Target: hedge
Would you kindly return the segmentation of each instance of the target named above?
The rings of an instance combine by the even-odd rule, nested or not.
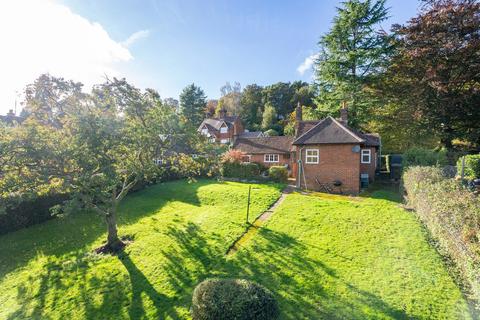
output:
[[[262,171],[260,165],[256,163],[251,163],[225,162],[221,164],[221,169],[220,171],[222,176],[226,177],[246,179],[255,179],[259,177]]]
[[[446,150],[442,150],[438,151],[416,147],[412,147],[404,152],[403,157],[403,167],[405,168],[411,166],[425,166],[444,165],[448,164],[447,154]]]
[[[193,292],[191,312],[193,320],[215,320],[220,319],[255,320],[272,320],[279,318],[279,311],[277,303],[272,293],[264,287],[256,283],[241,279],[214,279],[206,279],[198,285]]]
[[[480,178],[480,154],[475,154],[477,155],[466,155],[465,158],[465,163],[464,174],[467,179],[471,179]],[[462,170],[462,157],[460,157],[457,162],[457,170],[458,174],[460,174]]]
[[[288,181],[288,171],[286,167],[282,166],[271,166],[269,169],[268,174],[269,172],[269,176],[272,181],[284,183]]]
[[[1,201],[5,203],[4,211],[0,212],[0,234],[3,234],[43,222],[48,220],[54,218],[50,210],[50,208],[63,202],[69,198],[69,194],[50,194],[31,199],[25,199],[18,202],[18,199],[8,198],[2,198]]]
[[[429,231],[431,235],[438,243],[439,251],[452,260],[469,297],[480,306],[480,199],[460,185],[458,181],[444,177],[442,169],[435,167],[416,167],[410,168],[404,173],[403,180],[405,190],[407,194],[408,205],[415,209],[416,213]]]

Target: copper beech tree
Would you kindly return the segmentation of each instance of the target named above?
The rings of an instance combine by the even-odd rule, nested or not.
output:
[[[480,146],[480,2],[472,0],[441,0],[437,1],[426,1],[420,14],[402,26],[393,26],[397,37],[397,52],[388,71],[390,94],[394,101],[403,107],[428,129],[436,133],[446,149],[453,150],[453,139],[461,139]]]

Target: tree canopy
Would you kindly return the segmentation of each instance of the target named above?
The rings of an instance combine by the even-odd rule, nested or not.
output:
[[[374,82],[387,65],[388,59],[392,51],[392,40],[390,35],[379,28],[380,24],[388,18],[388,11],[385,5],[385,0],[349,0],[342,3],[341,7],[337,8],[337,14],[334,19],[332,27],[329,32],[322,36],[319,42],[320,51],[315,66],[318,95],[316,99],[319,111],[324,114],[336,114],[340,107],[342,102],[347,102],[349,109],[349,121],[351,125],[358,127],[367,120],[368,112],[373,107],[365,89],[370,84]]]
[[[180,113],[184,118],[188,120],[190,124],[194,127],[198,127],[203,120],[205,114],[205,110],[207,102],[205,92],[200,88],[193,83],[184,88],[180,95]]]

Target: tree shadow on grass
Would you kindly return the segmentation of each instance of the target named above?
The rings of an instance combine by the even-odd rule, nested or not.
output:
[[[59,257],[64,255],[66,259],[83,254],[93,242],[106,232],[105,222],[101,217],[91,212],[80,212],[70,216],[54,219],[38,225],[0,236],[0,250],[4,256],[13,257],[0,262],[0,278],[12,271],[27,264],[30,260],[39,255],[54,256]],[[186,185],[186,181],[177,181],[156,185],[128,196],[122,203],[118,217],[119,228],[126,224],[132,224],[144,217],[154,214],[170,201],[179,201],[196,206],[201,205],[197,194],[199,188],[217,182],[212,180],[203,180]]]
[[[189,309],[193,288],[203,280],[210,277],[233,278],[245,278],[262,284],[274,292],[279,302],[283,319],[355,319],[378,318],[415,319],[401,310],[390,305],[373,293],[360,289],[340,278],[335,270],[319,259],[310,257],[308,247],[296,239],[284,233],[261,227],[253,243],[247,244],[228,259],[223,254],[228,245],[217,238],[217,245],[210,245],[211,235],[204,233],[196,224],[189,222],[181,229],[170,229],[168,234],[175,240],[176,247],[163,253],[167,259],[164,269],[168,275],[168,281],[179,297],[178,303]]]
[[[360,289],[340,278],[335,270],[319,259],[310,257],[307,246],[286,234],[268,229],[263,227],[252,245],[237,252],[233,259],[225,262],[222,275],[228,277],[237,277],[251,279],[264,285],[276,294],[284,318],[291,319],[305,318],[312,319],[356,319],[379,318],[414,319],[403,311],[390,305],[373,293]]]
[[[126,253],[121,253],[118,257],[121,262],[125,267],[129,274],[131,286],[131,298],[129,310],[129,319],[141,319],[146,316],[143,298],[142,295],[146,295],[151,301],[155,309],[156,314],[156,318],[163,319],[169,316],[175,319],[179,317],[173,307],[174,304],[172,299],[158,292],[153,286],[148,279],[137,267]]]
[[[8,320],[21,319],[66,319],[77,317],[88,319],[98,319],[107,317],[118,319],[122,318],[122,305],[127,302],[127,292],[120,279],[112,275],[101,277],[95,274],[87,273],[90,263],[89,259],[69,260],[61,263],[49,257],[47,262],[42,266],[42,270],[35,274],[30,275],[25,282],[17,286],[17,298],[20,308],[8,315]],[[75,275],[76,284],[69,283],[71,275]],[[51,314],[47,310],[55,310],[55,314]]]

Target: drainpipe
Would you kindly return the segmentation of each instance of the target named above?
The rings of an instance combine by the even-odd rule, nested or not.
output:
[[[301,189],[301,169],[302,149],[300,146],[297,156],[298,156],[297,163],[297,179],[296,184],[297,188]]]

